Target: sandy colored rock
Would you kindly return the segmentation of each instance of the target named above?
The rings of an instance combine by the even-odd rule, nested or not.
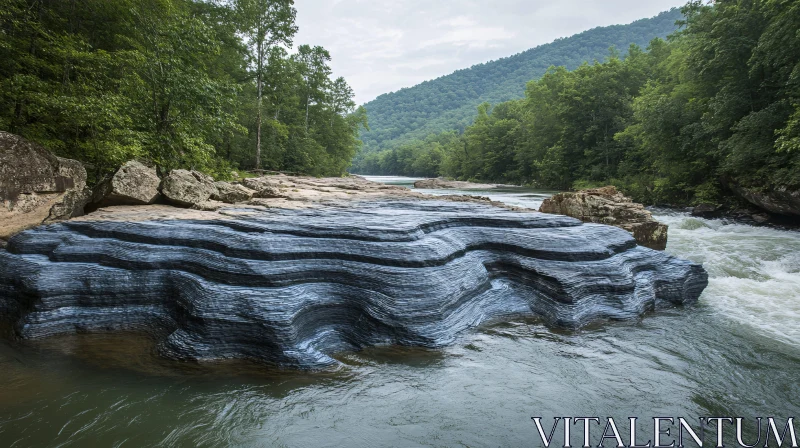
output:
[[[251,185],[274,185],[281,191],[282,197],[276,198],[253,198],[245,203],[227,204],[216,201],[202,201],[192,205],[193,209],[176,207],[168,205],[116,206],[101,208],[88,215],[73,219],[77,221],[123,221],[136,222],[143,221],[184,219],[189,220],[226,220],[249,216],[268,209],[310,209],[325,205],[346,207],[357,201],[367,201],[393,199],[436,199],[457,202],[470,202],[488,204],[510,210],[529,211],[525,209],[491,201],[487,198],[461,195],[433,196],[416,192],[404,187],[387,185],[367,180],[359,176],[352,176],[340,178],[328,178],[276,175],[251,179]]]
[[[161,192],[167,200],[178,205],[190,207],[196,204],[200,204],[209,200],[212,196],[219,193],[211,177],[199,172],[179,169],[173,170],[163,180],[161,184]]]
[[[260,190],[254,197],[267,199],[274,198],[278,198],[285,197],[281,192],[279,188],[272,186],[267,186]]]
[[[467,190],[471,189],[482,190],[495,189],[504,186],[497,184],[484,184],[469,182],[448,180],[441,178],[432,178],[414,182],[414,187],[420,189],[458,189]]]
[[[655,220],[650,212],[646,210],[642,204],[635,203],[611,186],[575,192],[560,193],[544,201],[540,208],[540,212],[565,215],[579,219],[585,222],[612,225],[623,229],[631,233],[640,245],[658,250],[666,250],[668,226]]]
[[[141,205],[154,203],[160,195],[158,189],[161,181],[158,176],[155,169],[148,167],[137,161],[129,161],[122,166],[113,176],[103,181],[95,188],[92,201],[99,207],[118,205]]]
[[[86,204],[91,196],[91,192],[86,186],[86,171],[79,161],[57,157],[41,146],[16,135],[0,131],[0,202],[0,239],[6,239],[17,232],[43,224],[55,222],[82,215]]]
[[[246,202],[253,198],[255,193],[257,192],[242,185],[225,182],[215,182],[214,184],[218,191],[217,194],[211,196],[213,200],[231,204],[243,202]]]

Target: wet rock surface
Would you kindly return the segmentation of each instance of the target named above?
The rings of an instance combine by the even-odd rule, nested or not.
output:
[[[203,219],[121,222],[98,220],[74,220],[26,231],[10,239],[7,250],[0,249],[0,312],[13,322],[19,338],[38,338],[79,332],[146,331],[159,338],[158,351],[168,358],[192,360],[243,358],[299,368],[315,368],[334,364],[334,353],[383,344],[435,347],[453,343],[459,335],[482,323],[515,316],[539,316],[552,326],[579,328],[596,320],[635,318],[650,310],[695,301],[708,283],[703,267],[639,246],[627,232],[611,226],[584,224],[573,218],[535,213],[522,213],[473,202],[402,199],[354,202],[348,207],[321,206],[313,208],[252,210],[230,219]]]
[[[657,250],[666,250],[668,226],[655,220],[650,212],[641,204],[635,203],[611,186],[602,188],[556,194],[542,203],[540,211],[544,213],[565,215],[579,219],[584,222],[607,224],[621,228],[631,233],[639,244]]]

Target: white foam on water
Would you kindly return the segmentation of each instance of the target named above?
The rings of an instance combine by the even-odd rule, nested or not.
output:
[[[685,214],[656,214],[656,218],[670,226],[667,252],[680,257],[703,263],[709,274],[709,286],[702,295],[700,300],[722,316],[754,329],[763,335],[791,345],[800,346],[800,232],[774,229],[727,223],[719,220],[708,220],[691,217]]]
[[[692,217],[685,212],[655,211],[654,217],[670,226],[667,252],[679,257],[702,263],[709,274],[709,285],[700,299],[722,318],[731,320],[772,339],[795,346],[800,346],[800,232],[775,229]],[[527,189],[509,190],[416,190],[427,194],[465,194],[487,196],[493,200],[537,210],[544,199],[554,192]],[[390,176],[367,176],[371,180],[410,187],[418,179]]]

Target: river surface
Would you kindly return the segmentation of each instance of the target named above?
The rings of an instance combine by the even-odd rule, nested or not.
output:
[[[343,367],[318,373],[284,371],[241,363],[202,365],[165,361],[154,356],[150,340],[136,335],[83,335],[22,344],[0,339],[0,446],[282,446],[291,447],[472,446],[541,446],[531,416],[581,416],[616,417],[627,432],[627,417],[682,416],[800,417],[800,233],[699,219],[678,212],[656,211],[656,218],[670,225],[668,253],[703,263],[710,274],[710,284],[698,304],[647,315],[639,321],[608,323],[578,332],[555,332],[536,321],[520,321],[483,328],[448,349],[434,350],[387,347],[338,355]],[[535,209],[551,192],[516,189],[464,192]],[[376,177],[378,181],[409,186],[413,179]],[[454,194],[453,190],[422,190],[434,194]]]

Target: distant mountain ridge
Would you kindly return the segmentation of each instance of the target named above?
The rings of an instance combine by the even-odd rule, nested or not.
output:
[[[526,83],[543,75],[550,66],[565,66],[569,69],[575,69],[585,61],[604,60],[612,46],[623,54],[632,43],[644,48],[655,37],[664,38],[676,30],[675,22],[682,18],[680,11],[675,7],[652,18],[639,20],[629,24],[600,27],[530,49],[512,56],[462,69],[451,74],[391,93],[381,95],[365,105],[368,115],[370,131],[362,131],[365,152],[393,147],[411,140],[425,138],[428,134],[451,130],[462,130],[473,121],[477,114],[476,107],[483,102],[497,103],[523,97]]]

